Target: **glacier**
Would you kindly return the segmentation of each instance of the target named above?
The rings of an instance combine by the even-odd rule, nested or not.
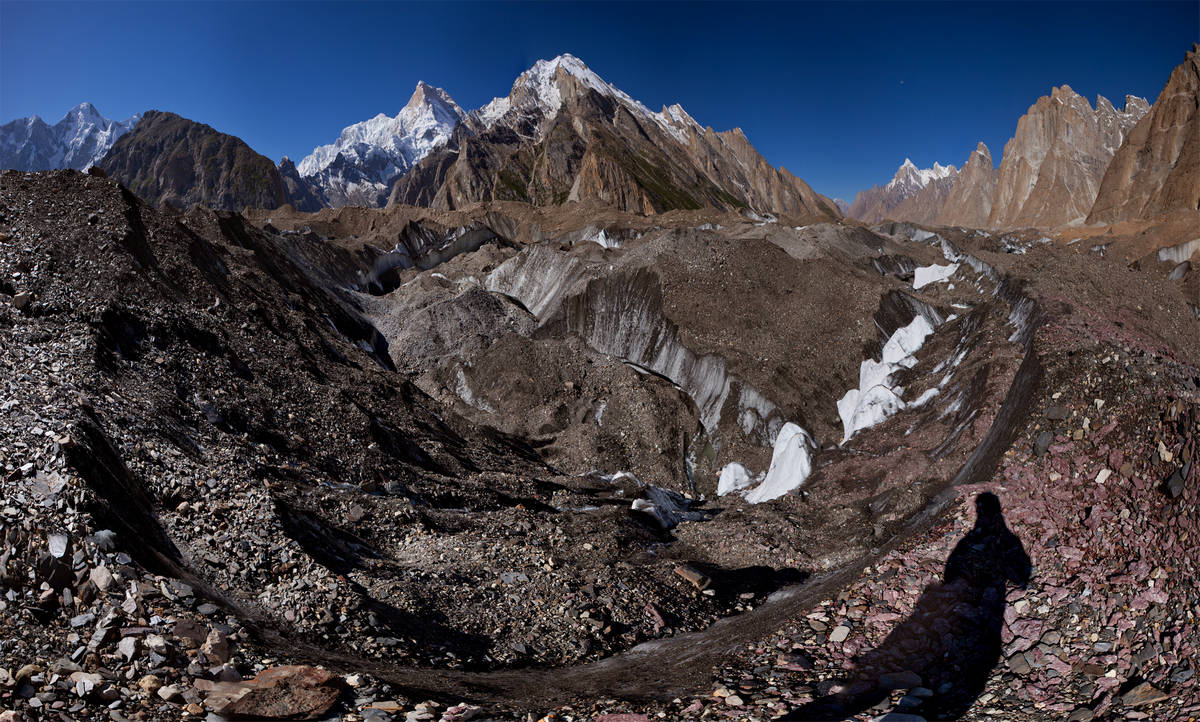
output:
[[[892,375],[903,368],[910,368],[916,364],[915,354],[934,329],[930,321],[918,313],[908,325],[897,329],[884,344],[881,361],[866,359],[861,363],[859,387],[848,391],[837,403],[838,411],[843,423],[844,431],[843,443],[849,441],[857,431],[878,424],[907,406],[901,397],[904,388],[892,384]]]
[[[786,422],[780,430],[775,443],[771,462],[767,474],[760,484],[747,494],[745,498],[748,502],[756,504],[778,498],[801,486],[812,472],[812,455],[816,445],[812,436],[804,429],[792,422]]]

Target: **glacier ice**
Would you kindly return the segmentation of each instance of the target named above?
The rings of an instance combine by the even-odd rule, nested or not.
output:
[[[948,280],[958,269],[960,264],[954,263],[946,265],[934,265],[917,267],[914,272],[913,286],[914,290],[918,290],[927,285]]]
[[[723,496],[732,492],[747,488],[762,479],[752,475],[743,465],[737,462],[730,462],[723,467],[719,476],[717,491],[718,496]]]
[[[761,483],[746,495],[746,501],[756,504],[778,498],[801,486],[812,472],[812,453],[817,444],[806,430],[789,421],[780,430],[774,446],[771,464],[765,477]]]
[[[893,385],[892,375],[903,368],[910,368],[916,364],[915,354],[934,330],[930,321],[918,313],[908,325],[898,329],[889,337],[883,348],[881,360],[865,359],[860,365],[860,382],[858,388],[849,390],[836,404],[845,429],[842,444],[849,440],[857,431],[877,424],[904,408],[905,404],[901,397],[904,388]]]

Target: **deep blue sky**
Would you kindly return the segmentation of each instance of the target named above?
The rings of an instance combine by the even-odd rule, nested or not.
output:
[[[887,180],[907,155],[923,168],[935,162],[961,164],[980,139],[989,145],[997,162],[1020,114],[1053,86],[1066,83],[1091,100],[1100,92],[1119,105],[1127,92],[1154,100],[1172,69],[1200,36],[1200,2],[853,4],[537,4],[106,3],[0,2],[0,122],[35,113],[53,123],[78,102],[91,101],[108,117],[122,118],[149,108],[169,110],[238,136],[274,161],[286,154],[297,160],[350,124],[383,112],[393,115],[405,104],[419,78],[445,89],[468,111],[509,90],[514,77],[538,59],[571,51],[606,79],[654,109],[678,101],[701,123],[720,130],[740,126],[768,160],[791,170],[827,195],[851,199],[857,190]]]

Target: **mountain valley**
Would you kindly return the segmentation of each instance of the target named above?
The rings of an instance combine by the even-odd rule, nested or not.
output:
[[[484,720],[931,719],[1190,719],[1198,716],[1200,483],[1200,46],[1191,47],[1155,101],[1091,102],[1063,84],[1029,106],[996,164],[982,142],[958,165],[920,169],[907,157],[890,182],[837,202],[763,156],[742,131],[704,128],[677,104],[653,112],[568,53],[532,64],[503,96],[467,112],[444,90],[420,81],[401,110],[355,123],[299,161],[274,162],[231,134],[157,109],[114,123],[84,103],[53,127],[33,116],[0,127],[0,490],[0,645],[0,721],[206,719]]]

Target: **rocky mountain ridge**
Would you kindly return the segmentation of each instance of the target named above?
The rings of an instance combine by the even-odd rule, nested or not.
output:
[[[1127,96],[1124,108],[1119,111],[1103,96],[1098,96],[1095,106],[1064,84],[1037,101],[1018,122],[1014,137],[1006,144],[997,177],[996,193],[988,223],[993,229],[1034,226],[1052,227],[1084,220],[1096,197],[1105,169],[1127,133],[1150,108],[1143,98]]]
[[[1175,68],[1152,108],[1132,129],[1108,166],[1100,183],[1097,197],[1088,218],[1088,223],[1110,223],[1125,220],[1144,219],[1177,210],[1200,211],[1200,44],[1194,44],[1182,63]]]
[[[677,104],[656,113],[602,79],[574,56],[564,55],[549,61],[540,61],[516,79],[510,93],[469,114],[467,123],[455,131],[445,147],[432,153],[395,184],[388,204],[413,204],[448,209],[486,200],[519,200],[539,205],[596,199],[622,210],[651,214],[673,209],[736,208],[802,216],[838,217],[837,206],[784,169],[775,169],[756,151],[739,128],[721,133],[702,127]]]
[[[276,208],[289,201],[281,174],[272,161],[256,153],[240,139],[217,131],[210,127],[167,112],[147,111],[135,127],[116,142],[97,166],[119,181],[141,198],[155,205],[166,203],[185,208],[198,203],[215,209],[238,210],[248,207]]]
[[[1126,96],[1124,108],[1118,110],[1104,96],[1097,96],[1095,107],[1065,84],[1035,102],[1018,121],[1014,136],[1006,143],[999,169],[994,168],[989,150],[981,142],[960,170],[936,175],[941,166],[921,172],[906,161],[889,184],[861,192],[847,215],[866,222],[877,222],[886,218],[921,223],[952,224],[983,228],[1054,227],[1084,221],[1092,207],[1110,160],[1135,125],[1149,110],[1149,105],[1142,97]]]

